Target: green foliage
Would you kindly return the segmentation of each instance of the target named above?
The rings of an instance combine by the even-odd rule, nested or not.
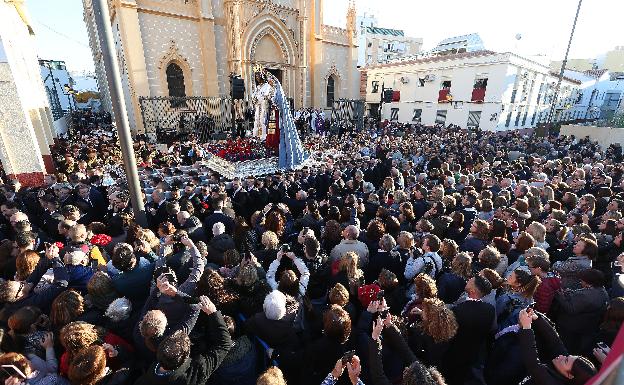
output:
[[[91,98],[95,99],[99,99],[101,95],[97,92],[89,91],[84,91],[86,92],[76,93],[75,98],[76,102],[81,103],[86,103]]]

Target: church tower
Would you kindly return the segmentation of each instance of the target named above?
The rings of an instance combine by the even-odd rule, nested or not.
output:
[[[355,0],[349,0],[349,3],[347,11],[346,22],[346,28],[352,45],[356,44],[355,42],[357,38],[357,16]]]

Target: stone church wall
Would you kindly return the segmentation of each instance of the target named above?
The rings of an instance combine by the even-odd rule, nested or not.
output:
[[[185,86],[189,89],[187,82],[191,81],[191,95],[187,91],[187,96],[196,96],[205,95],[202,67],[201,54],[198,37],[199,31],[197,23],[193,21],[165,17],[158,15],[143,13],[139,13],[139,18],[145,56],[146,68],[152,96],[168,96],[166,79],[164,76],[166,68],[169,62],[174,61],[183,69],[185,77]]]

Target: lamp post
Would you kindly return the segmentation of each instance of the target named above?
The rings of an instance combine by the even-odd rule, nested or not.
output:
[[[579,0],[577,7],[575,16],[572,27],[565,55],[560,71],[554,95],[548,117],[547,124],[549,130],[555,113],[556,106],[561,84],[563,79],[564,74],[567,64],[568,57],[574,34],[580,10],[581,6],[583,0]]]
[[[92,4],[94,12],[94,17],[100,40],[105,70],[118,134],[133,212],[137,223],[142,226],[147,226],[147,219],[143,202],[131,135],[129,125],[118,62],[110,20],[108,0],[93,0]]]
[[[68,97],[70,112],[72,112],[74,108],[75,109],[77,110],[75,98],[75,91],[72,87],[67,84],[66,83],[63,87],[65,92],[63,93]],[[72,99],[74,105],[72,109]]]

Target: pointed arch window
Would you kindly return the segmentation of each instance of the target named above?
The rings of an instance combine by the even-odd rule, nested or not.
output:
[[[167,66],[166,71],[166,77],[167,81],[168,93],[170,97],[181,98],[186,97],[185,86],[185,80],[183,71],[181,67],[177,64],[172,62]],[[185,104],[183,100],[171,100],[172,107],[179,107]]]
[[[326,97],[327,103],[327,107],[333,107],[333,103],[335,99],[335,80],[333,76],[329,76],[327,82]]]

